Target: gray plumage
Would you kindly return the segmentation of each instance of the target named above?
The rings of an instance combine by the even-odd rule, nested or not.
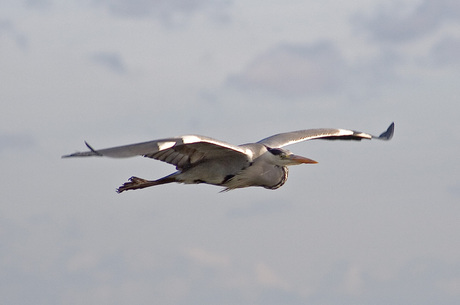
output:
[[[223,191],[252,186],[261,186],[268,189],[276,189],[280,187],[286,182],[288,174],[287,166],[300,164],[317,163],[313,160],[293,154],[281,147],[299,142],[314,139],[339,140],[355,140],[370,139],[391,140],[394,130],[394,123],[392,123],[387,130],[377,137],[366,133],[343,129],[311,129],[277,134],[254,143],[239,145],[234,145],[207,137],[195,135],[189,135],[97,150],[93,149],[89,144],[84,142],[90,151],[79,152],[63,156],[62,158],[96,156],[105,156],[115,158],[124,158],[138,155],[162,161],[176,166],[177,172],[157,180],[148,180],[132,177],[116,191],[120,193],[127,190],[139,189],[151,186],[174,182],[190,184],[204,183],[226,187]]]

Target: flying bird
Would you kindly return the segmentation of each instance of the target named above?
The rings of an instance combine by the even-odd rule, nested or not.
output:
[[[204,183],[224,187],[224,191],[253,186],[258,186],[273,190],[279,188],[286,182],[288,175],[288,166],[302,164],[313,164],[318,162],[311,159],[296,155],[281,147],[308,140],[318,139],[333,140],[356,140],[369,139],[390,140],[394,132],[394,123],[392,123],[386,131],[377,136],[353,130],[339,129],[309,129],[277,134],[266,138],[254,143],[239,145],[234,145],[207,137],[196,135],[187,135],[122,146],[96,150],[85,142],[89,150],[62,156],[64,158],[72,157],[105,156],[115,158],[124,158],[138,155],[162,161],[176,166],[177,171],[165,177],[155,180],[148,180],[132,176],[128,181],[116,189],[118,193],[130,190],[141,189],[152,186],[175,182],[179,183],[192,184]]]

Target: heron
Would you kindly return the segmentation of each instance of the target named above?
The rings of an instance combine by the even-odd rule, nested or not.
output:
[[[223,191],[256,186],[274,190],[284,185],[288,177],[288,166],[303,164],[314,164],[318,161],[297,155],[282,147],[303,141],[316,139],[333,140],[358,140],[367,139],[390,140],[394,132],[394,121],[384,132],[377,136],[354,130],[326,128],[300,130],[291,132],[281,133],[265,138],[255,143],[239,145],[234,145],[208,137],[197,135],[186,135],[115,147],[96,150],[86,142],[85,143],[89,150],[84,152],[78,152],[62,156],[62,158],[76,157],[103,156],[115,158],[123,158],[137,156],[142,156],[165,162],[174,165],[177,171],[171,174],[156,180],[147,180],[133,176],[116,190],[119,194],[128,190],[133,190],[170,183],[198,184],[202,183],[224,187]]]

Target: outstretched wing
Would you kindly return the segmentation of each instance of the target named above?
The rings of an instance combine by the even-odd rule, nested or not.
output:
[[[338,140],[351,140],[372,139],[389,140],[392,138],[394,131],[394,123],[391,123],[387,130],[378,136],[373,136],[373,135],[357,131],[341,129],[311,129],[277,134],[261,140],[258,142],[272,148],[278,148],[303,141],[315,139]]]
[[[242,160],[252,160],[252,151],[247,148],[237,146],[210,138],[196,135],[188,135],[184,136],[163,139],[140,143],[97,150],[93,149],[90,145],[85,142],[90,151],[80,152],[62,156],[64,158],[73,157],[104,156],[116,158],[124,158],[138,156],[138,155],[155,159],[175,165],[179,169],[186,167],[205,159],[226,159],[226,158]]]

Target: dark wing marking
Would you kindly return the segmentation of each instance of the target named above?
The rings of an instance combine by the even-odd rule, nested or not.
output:
[[[314,129],[302,130],[274,135],[259,141],[258,143],[263,144],[269,147],[277,148],[307,140],[317,139],[336,140],[353,140],[372,139],[389,140],[392,138],[394,131],[394,123],[392,123],[387,130],[377,137],[370,134],[352,130],[340,129]]]

